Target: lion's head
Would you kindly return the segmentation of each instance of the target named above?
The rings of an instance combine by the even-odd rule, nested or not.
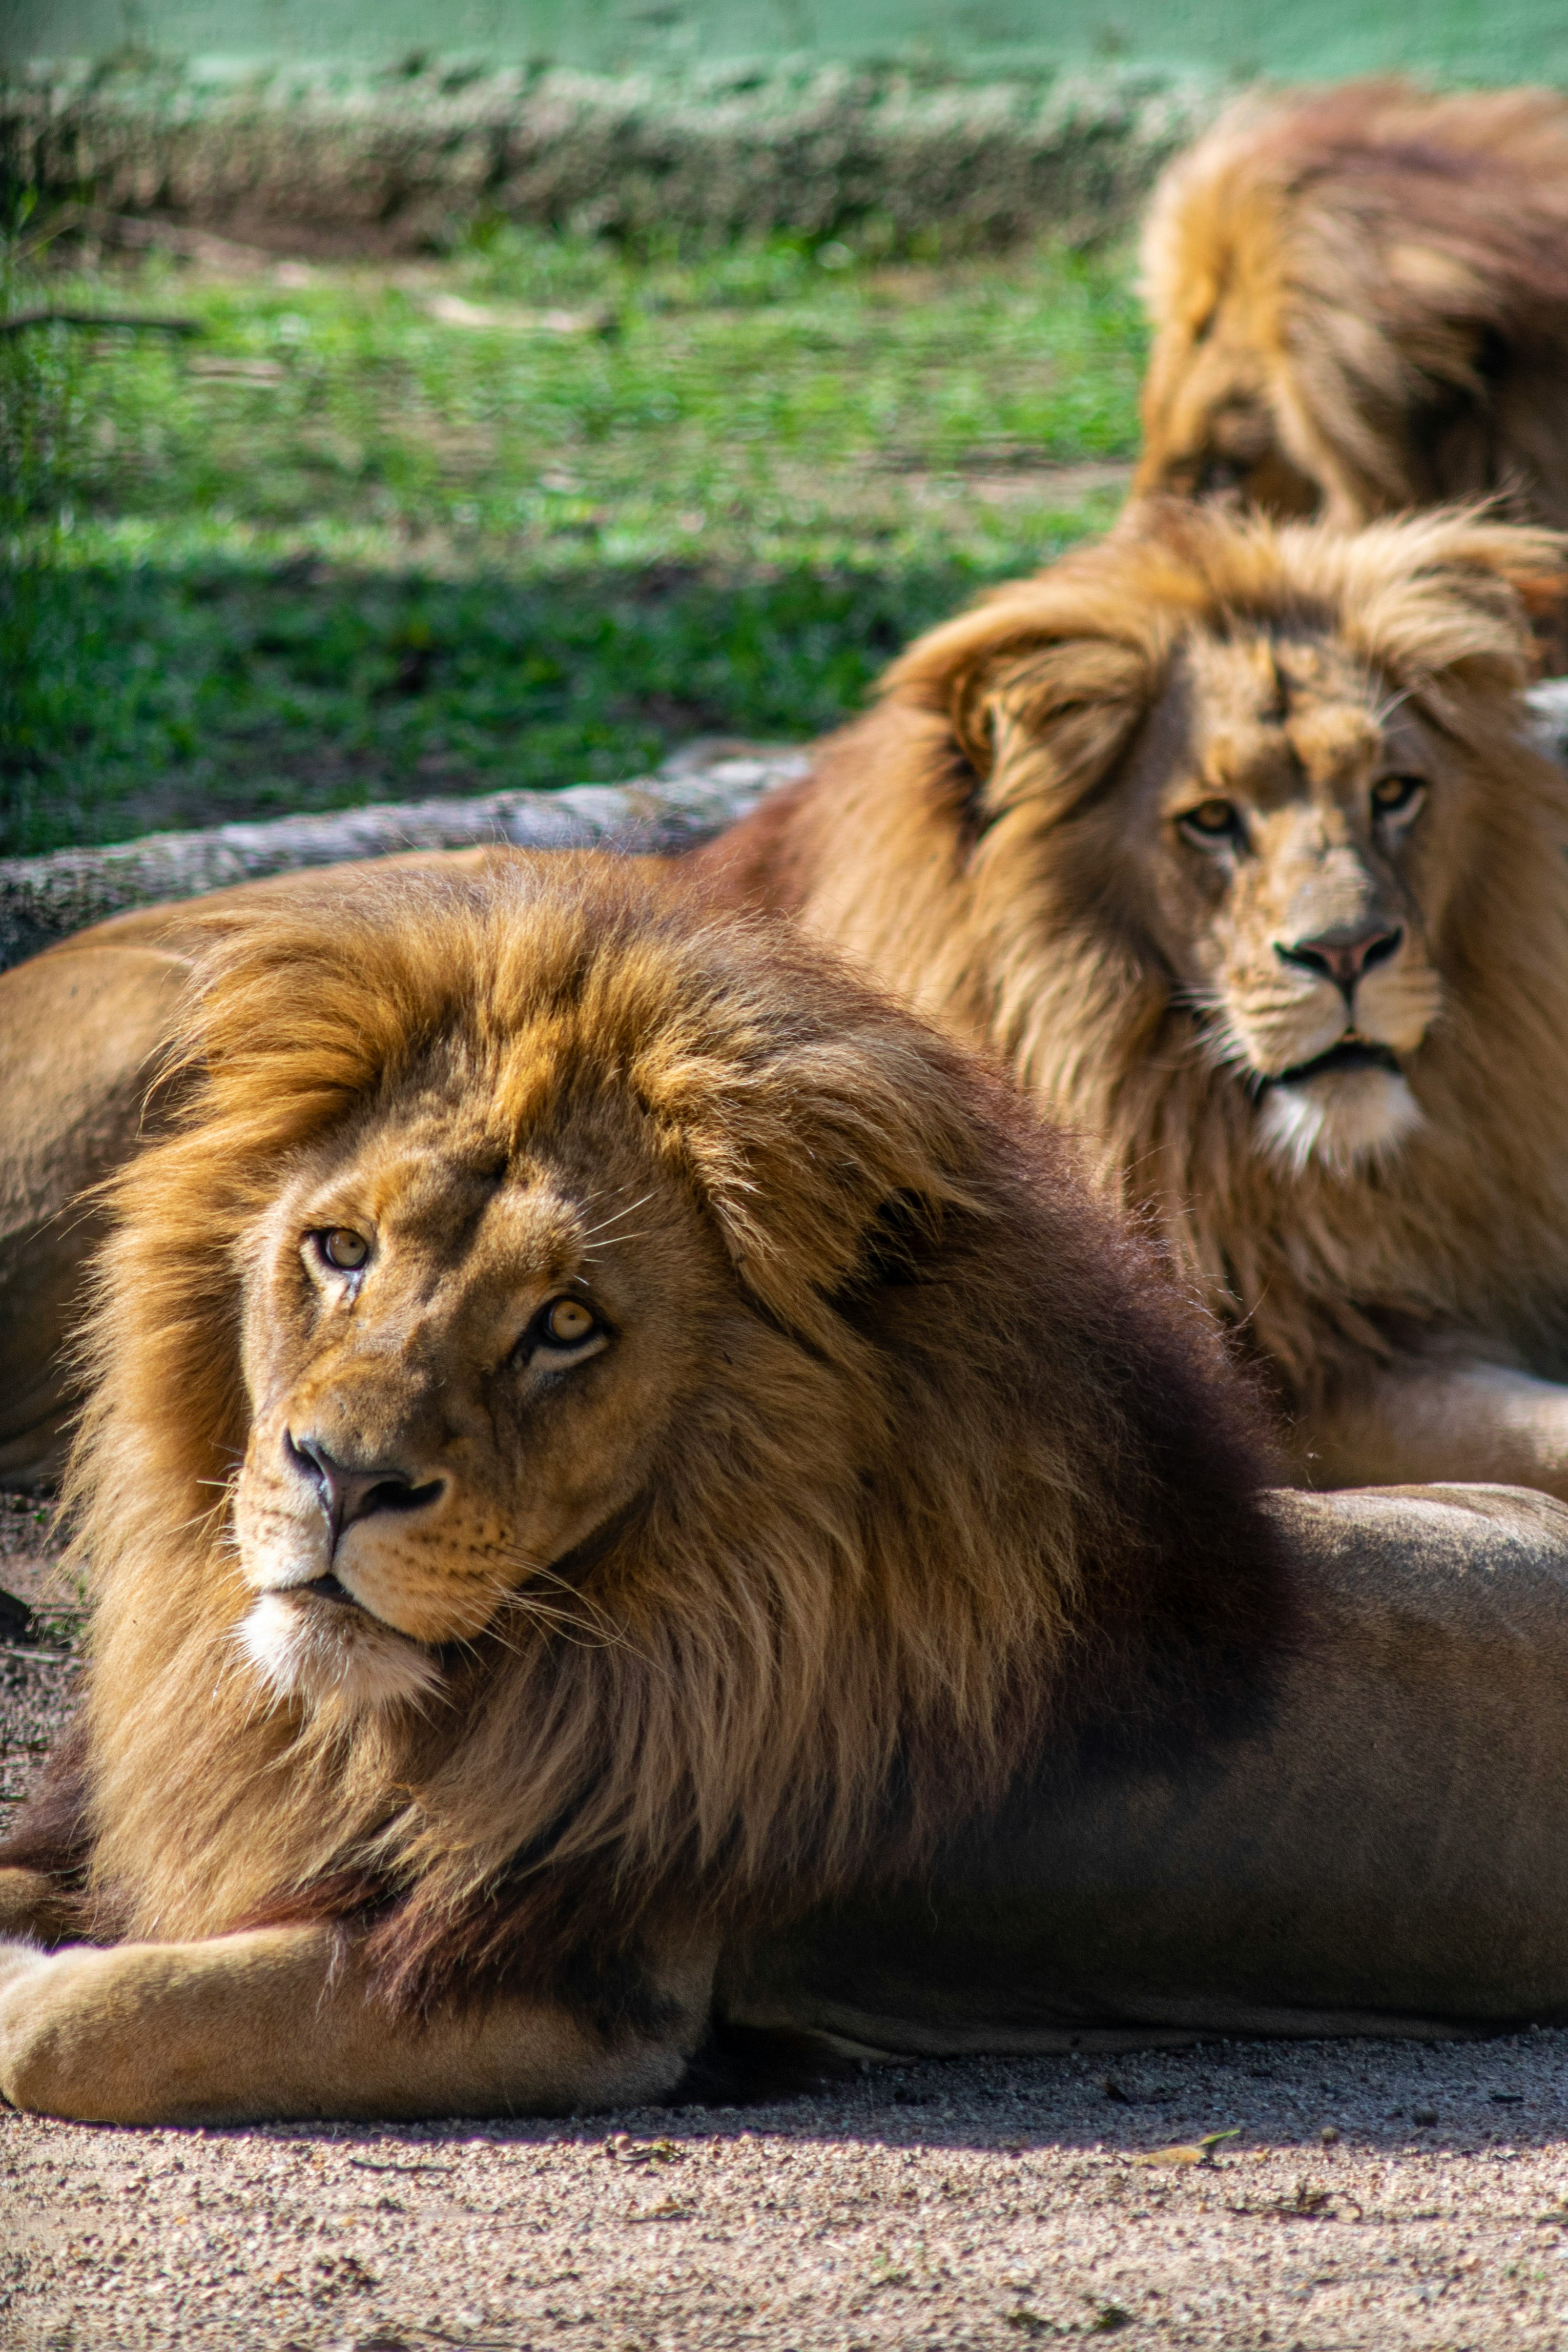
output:
[[[1085,1195],[1063,1157],[994,1079],[782,927],[747,926],[605,860],[512,860],[475,882],[360,874],[332,901],[218,917],[186,1035],[192,1097],[183,1127],[119,1179],[93,1351],[99,1378],[73,1475],[97,1607],[87,1798],[100,1918],[160,1937],[318,1909],[371,1918],[385,1980],[401,1997],[563,1967],[589,1943],[624,1953],[652,1915],[710,1919],[779,1908],[876,1860],[905,1863],[967,1803],[985,1801],[1044,1739],[1208,1721],[1231,1662],[1262,1636],[1271,1606],[1248,1428],[1207,1336]]]
[[[1144,244],[1144,289],[1155,334],[1144,395],[1145,453],[1135,482],[1139,493],[1240,497],[1284,517],[1322,512],[1343,528],[1412,505],[1506,491],[1523,519],[1568,524],[1568,104],[1555,92],[1522,90],[1432,98],[1395,81],[1241,100],[1165,173],[1151,205]]]
[[[1568,1295],[1568,781],[1525,741],[1517,694],[1530,655],[1520,589],[1557,576],[1557,541],[1444,511],[1344,536],[1322,524],[1283,527],[1169,500],[1133,511],[1113,536],[995,594],[917,643],[892,669],[883,705],[830,747],[816,772],[705,856],[743,891],[789,907],[926,1011],[994,1050],[1050,1110],[1088,1136],[1112,1196],[1158,1214],[1173,1255],[1298,1396],[1414,1333],[1455,1329],[1533,1342]]]
[[[718,1360],[757,1373],[722,1241],[649,1140],[637,1103],[578,1103],[570,1133],[532,1150],[515,1140],[541,1108],[528,1094],[550,1084],[549,1018],[545,1041],[508,1039],[484,1073],[464,1065],[374,1104],[296,1156],[249,1244],[243,1350],[252,1416],[234,1500],[234,1538],[244,1578],[264,1596],[244,1622],[243,1643],[272,1689],[321,1705],[376,1704],[439,1688],[441,1648],[484,1633],[517,1590],[542,1580],[535,1605],[549,1611],[591,1541],[636,1498]]]
[[[1437,782],[1452,762],[1440,735],[1394,679],[1370,672],[1365,649],[1312,629],[1277,631],[1260,616],[1249,629],[1194,633],[1174,667],[1123,777],[1116,803],[1128,880],[1155,951],[1186,1003],[1205,1015],[1204,1046],[1252,1098],[1254,1148],[1297,1171],[1312,1162],[1347,1172],[1394,1154],[1423,1117],[1406,1075],[1444,1003],[1436,956],[1458,874],[1465,797]]]

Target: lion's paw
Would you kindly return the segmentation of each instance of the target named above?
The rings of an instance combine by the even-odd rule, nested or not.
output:
[[[17,1980],[49,1966],[52,1956],[37,1943],[23,1937],[0,1937],[0,1994],[8,1990]]]
[[[0,2098],[26,2112],[68,2113],[51,2094],[62,2042],[59,1996],[63,1974],[68,1990],[68,1954],[47,1951],[35,1942],[8,1937],[0,1939]],[[69,2042],[68,2017],[64,2040]]]

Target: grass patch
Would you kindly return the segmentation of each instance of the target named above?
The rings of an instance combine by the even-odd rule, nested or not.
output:
[[[80,253],[32,280],[61,306],[187,313],[197,339],[47,327],[0,341],[15,430],[0,450],[0,517],[8,566],[0,649],[0,852],[23,854],[171,824],[405,794],[628,775],[696,732],[805,738],[852,711],[897,645],[986,583],[1033,566],[1113,512],[1134,436],[1142,329],[1120,264],[1042,249],[951,266],[875,266],[841,244],[775,243],[688,259],[495,228],[445,261],[386,267],[188,268],[157,257],[129,267]]]

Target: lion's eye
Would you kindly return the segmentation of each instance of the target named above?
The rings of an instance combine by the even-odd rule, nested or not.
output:
[[[563,1297],[551,1302],[543,1312],[541,1327],[543,1338],[556,1345],[568,1347],[579,1345],[598,1328],[596,1318],[590,1309],[576,1298]]]
[[[1225,799],[1215,797],[1207,799],[1183,812],[1178,820],[1179,824],[1190,835],[1209,844],[1238,835],[1240,830],[1240,820],[1235,805]]]
[[[1371,800],[1375,814],[1383,816],[1412,812],[1425,793],[1424,779],[1410,775],[1390,775],[1379,779],[1371,788]]]
[[[364,1266],[370,1255],[370,1244],[361,1234],[349,1228],[332,1228],[319,1234],[318,1244],[322,1256],[332,1268],[343,1271],[353,1271]]]

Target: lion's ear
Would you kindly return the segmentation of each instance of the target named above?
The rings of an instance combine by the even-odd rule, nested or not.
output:
[[[951,1195],[905,1185],[885,1195],[870,1214],[859,1234],[854,1256],[830,1298],[834,1311],[852,1322],[871,1309],[880,1293],[906,1289],[927,1279],[947,1245],[956,1198]]]
[[[701,1100],[677,1067],[659,1071],[653,1105],[707,1204],[721,1241],[741,1282],[771,1318],[821,1342],[831,1334],[838,1299],[853,1292],[911,1279],[955,1208],[976,1205],[982,1149],[971,1075],[954,1052],[890,1009],[848,1005],[838,1032],[797,1041],[746,1067],[732,1086],[710,1067]]]
[[[1097,608],[1100,598],[1082,600],[1061,593],[1075,584],[1062,578],[1054,595],[1015,599],[1005,594],[922,638],[888,674],[888,696],[943,715],[956,748],[982,785],[989,784],[1008,749],[1019,747],[1036,754],[1031,790],[1051,789],[1065,806],[1099,778],[1122,749],[1153,696],[1164,647],[1150,645],[1135,614],[1122,608],[1124,635]]]
[[[1486,692],[1511,692],[1539,670],[1542,647],[1557,656],[1568,611],[1568,537],[1552,530],[1509,524],[1473,509],[1446,509],[1380,522],[1332,546],[1346,635],[1421,695],[1440,697],[1444,677]]]
[[[1568,646],[1568,538],[1555,532],[1514,529],[1486,536],[1501,540],[1502,545],[1486,551],[1485,570],[1512,591],[1530,625],[1531,635],[1526,668],[1531,677],[1559,673]]]
[[[1498,582],[1511,591],[1532,619],[1561,609],[1568,591],[1568,535],[1550,530],[1478,520],[1457,523],[1445,552],[1448,563],[1457,572]]]

